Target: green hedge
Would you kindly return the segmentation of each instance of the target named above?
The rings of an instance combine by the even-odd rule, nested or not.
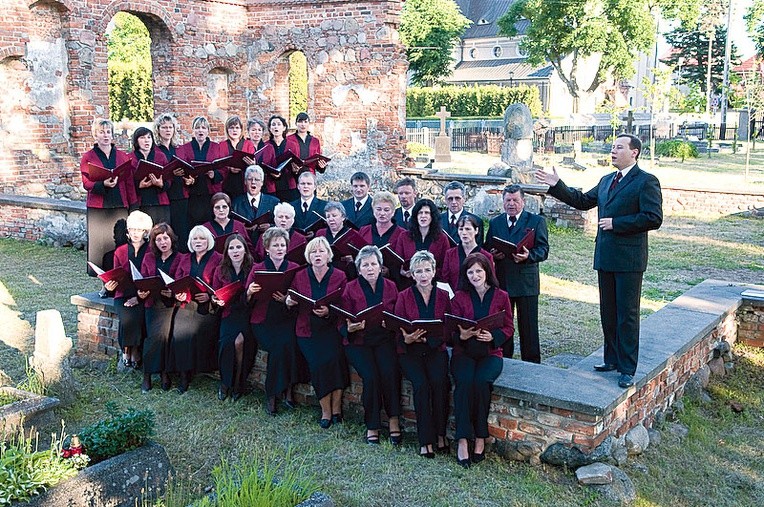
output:
[[[676,158],[680,158],[683,163],[686,158],[698,158],[698,152],[695,145],[685,141],[679,140],[669,140],[660,142],[656,146],[656,155],[661,156],[666,156]]]
[[[505,108],[512,103],[523,103],[527,105],[535,118],[542,115],[542,107],[538,88],[523,85],[511,88],[494,85],[469,87],[457,86],[447,86],[434,88],[408,87],[406,97],[407,117],[418,117],[433,116],[444,105],[453,117],[464,116],[476,116],[480,117],[495,116],[503,116]]]

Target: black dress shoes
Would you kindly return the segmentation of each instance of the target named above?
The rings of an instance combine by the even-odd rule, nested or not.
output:
[[[277,413],[276,400],[275,396],[273,397],[268,397],[266,405],[266,412],[270,415],[275,416]]]
[[[595,371],[603,372],[607,372],[616,370],[617,369],[617,365],[613,364],[604,363],[602,364],[598,364],[593,367]]]
[[[462,459],[461,460],[458,456],[458,454],[456,459],[458,464],[459,465],[466,469],[470,468],[471,462],[472,461],[468,458]]]
[[[282,399],[282,406],[287,409],[290,410],[294,410],[298,407],[294,401],[286,399]]]
[[[229,389],[221,385],[219,388],[217,398],[221,401],[223,401],[228,397]]]
[[[474,452],[472,455],[472,463],[477,464],[485,460],[485,451],[481,453]]]
[[[331,420],[332,424],[339,424],[343,423],[344,419],[342,415],[343,414],[333,414]]]
[[[332,419],[326,419],[322,418],[319,422],[319,426],[323,429],[327,429],[331,427],[332,423]]]
[[[619,378],[618,383],[619,387],[624,388],[628,388],[633,386],[634,385],[633,376],[631,375],[625,374],[621,374]]]

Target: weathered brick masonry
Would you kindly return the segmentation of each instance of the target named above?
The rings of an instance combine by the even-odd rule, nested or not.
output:
[[[266,118],[273,114],[288,116],[288,56],[294,51],[302,51],[308,60],[309,113],[316,119],[313,129],[329,153],[350,153],[352,146],[365,143],[369,128],[375,133],[378,159],[391,169],[401,163],[405,146],[405,85],[407,62],[397,34],[401,1],[288,0],[3,0],[0,12],[0,128],[0,193],[76,199],[83,199],[78,168],[80,155],[92,145],[90,126],[94,117],[108,116],[106,27],[116,13],[124,10],[141,18],[151,36],[155,112],[176,112],[184,129],[189,129],[192,116],[203,115],[211,118],[212,138],[222,138],[222,121],[230,114]]]

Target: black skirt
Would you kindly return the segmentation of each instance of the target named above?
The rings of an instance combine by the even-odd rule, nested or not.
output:
[[[223,385],[227,387],[243,386],[254,365],[255,357],[257,353],[258,345],[249,323],[249,313],[246,305],[238,304],[232,308],[229,315],[221,319],[220,328],[220,337],[218,347],[218,362]],[[235,348],[235,340],[240,334],[244,337],[244,344],[241,371],[235,372],[235,363],[236,359]],[[238,376],[238,382],[234,375]]]
[[[208,311],[209,303],[200,305],[193,301],[178,308],[175,318],[170,346],[170,370],[178,372],[193,370],[197,372],[209,372],[217,370],[217,348],[219,328],[219,321],[218,316]]]
[[[295,333],[295,322],[296,314],[288,312],[284,305],[275,301],[271,301],[264,322],[259,324],[252,324],[252,329],[262,349],[268,352],[265,385],[265,392],[268,397],[277,396],[296,383],[304,383],[309,381],[309,376],[305,374],[307,368],[303,354],[299,350]]]
[[[336,329],[329,320],[311,316],[311,337],[298,337],[298,345],[308,363],[311,379],[311,383],[319,400],[337,389],[343,389],[349,385],[349,378],[347,365],[340,335]]]
[[[114,303],[119,319],[119,323],[118,340],[120,348],[129,347],[140,347],[143,343],[144,339],[146,335],[144,311],[144,307],[142,303],[129,307],[124,306],[125,298],[115,298]]]
[[[156,299],[153,306],[145,308],[146,330],[146,338],[144,342],[142,359],[144,373],[160,373],[168,370],[168,359],[169,349],[173,319],[176,308],[172,303],[168,306],[162,300]]]

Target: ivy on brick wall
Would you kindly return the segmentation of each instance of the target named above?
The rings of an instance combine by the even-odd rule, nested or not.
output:
[[[151,56],[150,52],[151,40],[147,28],[139,18],[124,12],[119,12],[113,18],[113,28],[107,38],[108,56],[108,78],[110,118],[115,122],[124,119],[135,121],[151,121],[153,116],[153,96]]]
[[[481,117],[502,116],[507,106],[513,103],[523,103],[527,105],[534,117],[539,117],[542,112],[542,107],[538,88],[525,86],[505,87],[495,85],[466,87],[460,86],[426,87],[408,87],[406,97],[407,117],[424,117],[433,116],[444,105],[453,117],[477,116]]]

